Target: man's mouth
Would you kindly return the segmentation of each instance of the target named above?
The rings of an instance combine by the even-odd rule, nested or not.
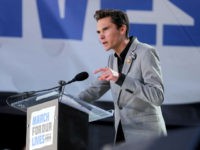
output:
[[[106,42],[102,42],[103,45],[106,45],[108,43]]]

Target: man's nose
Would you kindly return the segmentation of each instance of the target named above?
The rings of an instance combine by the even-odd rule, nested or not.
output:
[[[99,39],[101,40],[105,38],[104,34],[100,33],[102,34],[99,34]]]

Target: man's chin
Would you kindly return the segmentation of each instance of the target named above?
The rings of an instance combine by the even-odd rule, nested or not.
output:
[[[105,51],[109,51],[110,49],[111,48],[104,47]]]

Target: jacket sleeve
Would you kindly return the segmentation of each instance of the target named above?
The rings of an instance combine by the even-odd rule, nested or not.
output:
[[[92,83],[90,87],[89,87],[83,91],[78,95],[79,98],[88,102],[90,102],[98,99],[110,89],[110,83],[107,81],[100,81],[97,79],[96,81]]]

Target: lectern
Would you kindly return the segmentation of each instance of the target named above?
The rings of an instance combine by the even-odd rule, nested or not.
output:
[[[113,112],[107,111],[76,98],[70,95],[64,94],[60,96],[59,92],[55,91],[51,91],[33,95],[19,100],[10,100],[9,103],[11,106],[22,111],[25,111],[27,115],[26,146],[26,150],[86,150],[88,145],[88,122],[95,121],[104,118],[112,116]]]

